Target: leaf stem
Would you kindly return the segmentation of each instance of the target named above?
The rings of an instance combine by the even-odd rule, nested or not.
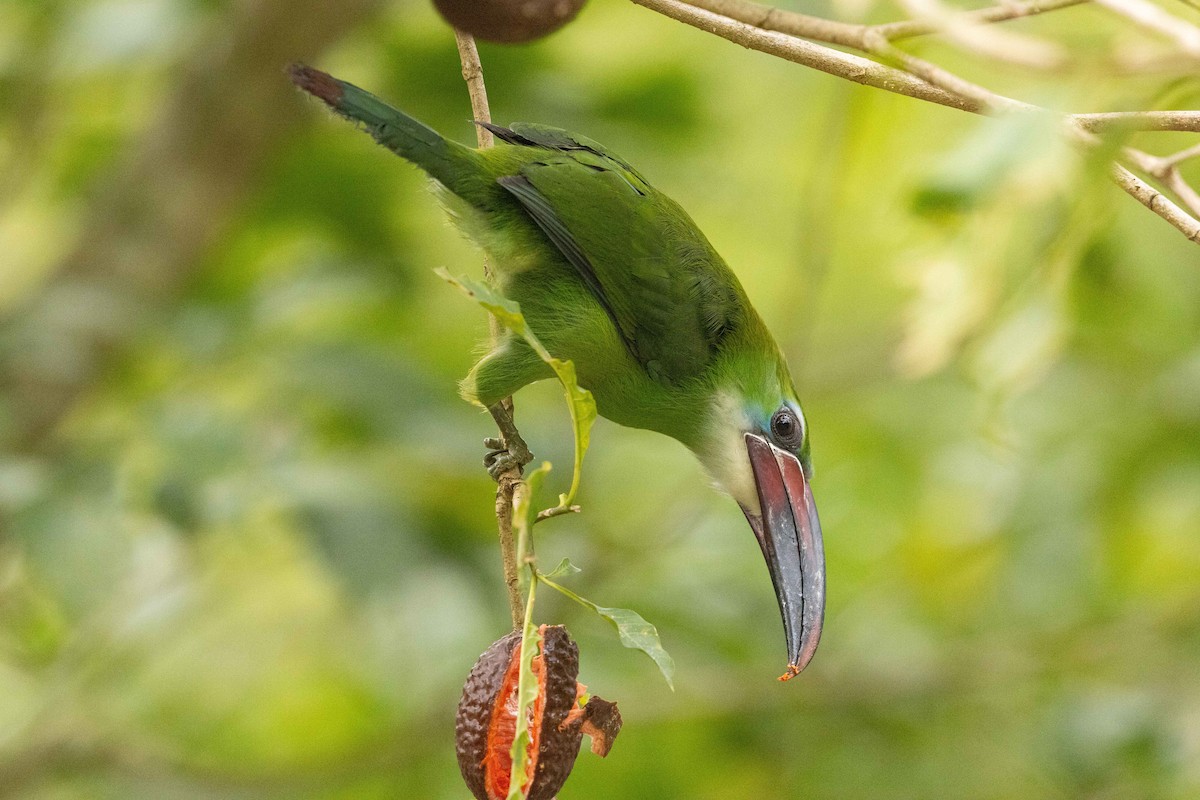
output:
[[[593,611],[598,611],[599,606],[549,578],[545,574],[538,571],[536,574],[536,579],[544,583],[580,605]]]
[[[607,621],[617,632],[623,647],[640,650],[654,661],[670,689],[674,692],[674,661],[663,647],[656,628],[637,613],[628,609],[603,607],[577,594],[551,579],[539,571],[535,574],[535,579],[541,581],[570,599],[595,613]]]
[[[533,625],[533,612],[538,580],[536,568],[530,564],[530,581],[527,601],[524,611],[518,679],[518,704],[515,730],[511,754],[510,780],[506,800],[524,800],[526,796],[524,788],[529,776],[526,771],[529,748],[531,744],[528,726],[529,709],[538,695],[538,689],[532,666],[535,650],[540,647],[537,628]]]
[[[534,521],[536,523],[555,517],[571,513],[580,513],[582,509],[579,505],[572,505],[564,506],[560,505],[555,507],[543,510],[538,513]]]

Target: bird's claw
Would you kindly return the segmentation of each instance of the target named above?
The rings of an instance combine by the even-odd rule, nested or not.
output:
[[[490,437],[484,439],[484,446],[488,451],[485,455],[483,461],[484,465],[492,479],[499,483],[502,475],[514,469],[520,474],[525,466],[533,460],[533,456],[528,449],[524,442],[519,440],[511,441],[506,445],[500,438]]]

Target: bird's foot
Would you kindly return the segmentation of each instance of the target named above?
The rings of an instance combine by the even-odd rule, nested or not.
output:
[[[487,407],[493,417],[501,434],[501,438],[485,438],[485,446],[489,451],[484,459],[484,464],[492,478],[499,484],[503,475],[514,470],[519,478],[525,466],[533,460],[533,456],[516,428],[510,404],[500,402]]]
[[[533,460],[533,455],[520,437],[510,437],[507,443],[499,438],[484,438],[484,445],[488,451],[484,457],[483,462],[489,474],[496,482],[500,482],[502,475],[514,469],[520,474],[525,466]]]

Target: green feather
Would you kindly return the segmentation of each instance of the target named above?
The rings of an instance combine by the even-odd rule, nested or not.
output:
[[[718,395],[739,397],[748,418],[767,416],[795,392],[776,346],[736,278],[687,214],[616,153],[585,137],[547,126],[519,123],[507,128],[484,123],[501,141],[493,148],[477,151],[451,141],[366,91],[307,67],[293,67],[292,79],[342,116],[358,123],[383,146],[422,168],[441,186],[444,203],[457,225],[485,251],[505,295],[519,303],[532,330],[554,356],[575,361],[581,384],[593,392],[601,414],[623,425],[653,429],[670,435],[702,454],[718,450],[716,429],[744,421],[711,419]],[[545,366],[520,340],[507,335],[473,368],[463,385],[464,396],[488,406],[531,382],[550,376]]]

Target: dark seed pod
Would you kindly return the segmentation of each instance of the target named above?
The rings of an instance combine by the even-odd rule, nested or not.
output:
[[[533,671],[538,683],[538,696],[530,708],[529,728],[531,744],[527,772],[533,778],[527,785],[527,800],[552,800],[570,775],[585,731],[593,738],[592,751],[605,756],[622,724],[616,705],[592,696],[584,707],[578,703],[586,688],[577,682],[579,650],[563,626],[540,626],[540,653],[533,658]],[[468,675],[456,719],[456,748],[460,768],[467,786],[477,800],[505,800],[511,773],[511,749],[516,727],[518,678],[521,646],[520,632],[513,632],[495,642],[483,653]]]
[[[434,4],[443,17],[453,26],[482,40],[500,43],[519,43],[531,41],[554,32],[572,20],[587,0],[434,0]]]

